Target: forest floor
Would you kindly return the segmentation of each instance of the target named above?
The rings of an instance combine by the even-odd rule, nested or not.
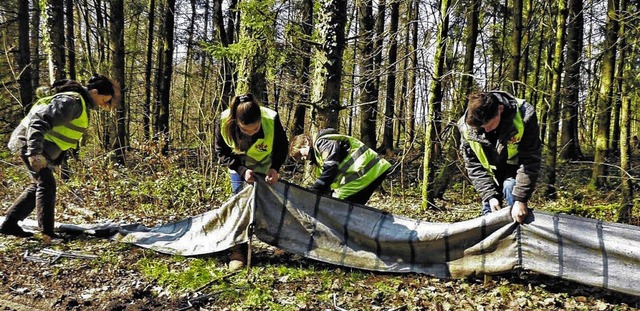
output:
[[[330,265],[287,253],[281,254],[266,244],[255,243],[251,268],[232,273],[226,269],[228,252],[192,257],[170,256],[92,235],[61,235],[63,239],[49,240],[38,235],[27,239],[0,235],[0,310],[536,310],[543,309],[566,310],[637,310],[640,306],[640,298],[528,272],[515,272],[486,278],[440,279],[418,274],[392,274],[371,272]],[[148,226],[154,226],[198,214],[220,205],[228,195],[225,179],[194,178],[194,172],[187,168],[158,169],[141,174],[140,168],[113,168],[110,174],[87,174],[103,169],[90,162],[85,164],[71,163],[76,171],[85,173],[60,184],[56,220],[60,222],[82,224],[111,220],[126,223],[138,222]],[[402,191],[399,179],[393,176],[385,186],[385,193],[376,193],[369,204],[373,206],[410,217],[434,221],[458,221],[478,216],[473,189],[461,179],[453,183],[442,201],[440,210],[420,210],[419,187],[408,180]],[[590,169],[586,165],[572,164],[564,167],[559,179],[562,185],[559,199],[551,204],[534,197],[535,208],[559,211],[612,221],[619,198],[614,187],[610,191],[590,192],[583,189]],[[1,172],[0,201],[5,211],[24,185],[25,175],[16,163]]]

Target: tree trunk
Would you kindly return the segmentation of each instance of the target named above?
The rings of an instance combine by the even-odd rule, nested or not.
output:
[[[23,113],[29,112],[33,99],[32,70],[31,65],[31,56],[29,42],[29,1],[19,1],[18,22],[18,42],[19,52],[17,56],[18,70],[19,75],[18,80],[20,87],[20,102],[23,108]]]
[[[509,75],[513,94],[518,94],[520,87],[520,71],[519,73],[521,55],[522,53],[521,49],[523,29],[522,21],[523,17],[523,0],[513,0],[513,28],[511,44],[511,53],[510,71]]]
[[[65,14],[66,18],[66,50],[68,54],[68,78],[76,80],[76,67],[75,38],[74,29],[75,25],[74,20],[74,9],[73,0],[65,0],[66,4],[65,3],[66,10]]]
[[[110,3],[111,8],[110,13],[110,44],[112,52],[113,66],[113,77],[114,81],[119,84],[122,90],[126,90],[125,83],[125,47],[124,34],[125,30],[124,19],[124,0],[111,0]],[[115,132],[112,136],[114,139],[111,146],[116,162],[121,164],[125,164],[125,155],[128,144],[128,136],[125,129],[127,116],[126,114],[128,106],[124,96],[120,96],[120,102],[114,113],[115,121]]]
[[[612,99],[614,80],[617,45],[618,20],[616,15],[618,14],[617,4],[617,0],[608,0],[608,7],[606,27],[605,51],[602,62],[602,70],[597,103],[597,128],[594,165],[589,186],[592,190],[602,188],[605,184],[605,178],[607,171],[605,163],[608,152],[608,147],[610,135],[611,109],[613,104]]]
[[[582,156],[577,134],[578,122],[579,99],[580,83],[580,69],[582,64],[581,57],[583,42],[584,19],[582,1],[580,0],[570,0],[569,17],[569,22],[567,34],[567,48],[566,69],[564,79],[563,94],[562,123],[561,144],[560,157],[565,160],[576,160]]]
[[[47,30],[45,36],[48,40],[46,48],[49,60],[49,76],[50,82],[67,77],[66,76],[65,67],[65,52],[64,27],[60,27],[60,21],[64,21],[64,0],[47,0],[46,12],[47,16],[46,20]]]
[[[33,88],[37,88],[40,84],[40,44],[41,46],[40,38],[41,32],[40,30],[41,26],[40,22],[41,14],[41,10],[39,4],[39,0],[32,0],[32,11],[33,13],[30,20],[31,24],[30,46],[32,51],[30,52],[31,68],[30,68],[32,80],[31,84]],[[24,110],[28,112],[31,106],[31,102],[30,101],[28,109]],[[28,11],[27,14],[28,17]]]
[[[362,39],[360,42],[360,58],[359,65],[360,77],[359,81],[360,95],[359,99],[361,116],[360,123],[360,137],[362,142],[370,148],[375,148],[376,122],[377,98],[375,88],[374,45],[375,31],[374,33],[375,20],[373,14],[373,0],[358,1],[359,6],[358,11],[360,27],[360,35]]]
[[[630,146],[632,101],[629,92],[629,81],[632,81],[629,76],[632,69],[630,61],[620,61],[619,76],[618,74],[621,106],[620,121],[620,155],[621,177],[621,190],[622,194],[620,208],[619,207],[617,222],[630,223],[633,213],[634,200],[633,177],[628,175],[631,168],[631,156],[632,154]],[[628,59],[625,56],[629,47],[637,46],[637,36],[634,44],[627,47],[626,18],[621,18],[619,33],[620,43],[620,60]],[[620,0],[620,12],[627,12],[627,0]],[[631,53],[629,60],[635,59],[635,53]]]
[[[567,0],[561,0],[557,1],[558,11],[556,26],[556,36],[552,69],[553,73],[551,89],[551,99],[548,114],[548,135],[547,152],[545,161],[546,167],[546,185],[545,196],[550,199],[555,199],[557,195],[556,191],[557,139],[559,127],[559,122],[560,101],[561,97],[560,95],[561,79],[563,67],[563,53],[566,37],[566,21],[568,12],[567,7]]]
[[[382,144],[380,148],[381,151],[394,151],[393,140],[394,129],[395,109],[396,71],[397,53],[397,43],[399,12],[399,0],[393,0],[391,3],[391,18],[389,44],[387,76],[385,98],[385,112],[383,138]]]
[[[174,32],[175,14],[175,0],[167,0],[167,5],[163,29],[164,47],[163,54],[162,87],[160,106],[160,111],[158,115],[158,133],[163,136],[164,142],[162,149],[163,154],[167,156],[168,152],[170,139],[169,124],[171,87],[173,71]]]
[[[450,4],[450,0],[441,0],[440,9],[440,21],[436,38],[436,48],[434,58],[434,69],[433,78],[431,82],[428,101],[428,111],[426,117],[427,128],[426,130],[424,158],[423,164],[424,168],[424,178],[422,186],[422,207],[427,208],[435,206],[435,196],[433,183],[435,172],[435,167],[434,163],[435,155],[435,145],[438,139],[439,117],[439,109],[442,99],[442,78],[444,71],[444,65],[447,47],[447,38],[449,18],[448,12]]]
[[[149,0],[148,11],[149,17],[146,53],[145,74],[145,101],[143,107],[143,131],[144,139],[148,141],[151,139],[151,117],[153,109],[152,108],[154,104],[150,101],[154,98],[152,95],[152,75],[153,53],[154,26],[155,22],[155,0]]]
[[[298,99],[298,103],[295,107],[294,119],[292,132],[292,136],[295,136],[304,133],[306,120],[305,117],[307,109],[306,103],[307,105],[310,100],[309,94],[310,86],[310,78],[309,80],[311,61],[311,44],[306,40],[300,40],[300,44],[302,53],[301,70],[299,77],[299,81],[302,91]],[[304,36],[308,38],[312,37],[314,24],[313,9],[313,0],[304,0],[302,10],[302,31]]]
[[[409,61],[410,65],[407,88],[408,88],[407,120],[406,135],[407,142],[413,144],[415,137],[415,128],[416,124],[415,120],[416,112],[416,95],[418,63],[417,58],[418,36],[418,20],[420,16],[419,11],[420,5],[419,7],[420,1],[416,0],[412,0],[410,4],[412,8],[410,17],[412,17],[410,21],[411,25],[411,46],[409,52]]]
[[[343,52],[345,48],[345,32],[347,4],[346,0],[322,0],[320,4],[321,8],[320,25],[321,33],[320,35],[324,42],[318,53],[319,67],[315,72],[319,75],[316,79],[317,83],[314,89],[314,100],[317,104],[318,116],[317,120],[319,128],[339,128],[339,112],[341,109],[340,99],[342,74],[342,64]]]

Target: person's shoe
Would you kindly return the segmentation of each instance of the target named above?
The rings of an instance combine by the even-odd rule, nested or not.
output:
[[[18,237],[32,237],[34,233],[24,231],[16,222],[9,221],[5,221],[0,227],[0,233],[7,235],[12,235]]]
[[[53,232],[42,232],[42,240],[45,244],[49,244],[62,242],[64,241],[63,237]]]
[[[243,247],[239,246],[234,248],[232,253],[230,256],[230,260],[228,265],[228,269],[231,271],[236,271],[244,267],[246,263],[247,259],[247,252],[243,250],[245,249]]]

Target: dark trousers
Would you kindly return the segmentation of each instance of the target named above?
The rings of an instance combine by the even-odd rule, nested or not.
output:
[[[355,203],[365,205],[373,194],[373,193],[382,183],[388,174],[388,170],[387,170],[366,187],[354,194],[344,199],[344,200]]]
[[[45,233],[53,233],[54,225],[54,213],[56,193],[56,181],[52,170],[48,167],[43,168],[37,173],[34,172],[30,165],[27,157],[22,156],[22,159],[29,171],[31,176],[31,183],[11,205],[6,214],[6,221],[20,221],[25,219],[35,209],[37,209],[37,218],[39,228]]]

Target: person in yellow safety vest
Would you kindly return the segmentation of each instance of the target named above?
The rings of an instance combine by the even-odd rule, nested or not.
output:
[[[483,201],[482,216],[506,206],[511,208],[511,214],[514,220],[520,222],[524,221],[529,211],[528,202],[535,187],[541,167],[541,144],[539,127],[535,109],[532,105],[505,92],[497,91],[470,94],[465,115],[457,122],[462,137],[460,146],[468,175]]]
[[[28,237],[34,234],[25,231],[18,225],[18,221],[23,221],[35,208],[37,212],[38,227],[44,235],[54,238],[58,237],[54,232],[56,184],[53,172],[53,167],[60,164],[64,158],[67,150],[78,147],[78,143],[89,126],[89,110],[98,108],[109,110],[117,104],[120,94],[119,86],[112,80],[102,75],[96,74],[89,79],[86,88],[74,80],[64,79],[55,81],[51,87],[53,95],[42,97],[36,101],[27,116],[23,118],[12,134],[8,145],[10,150],[21,157],[30,174],[31,183],[13,203],[6,213],[6,217],[0,228],[0,233],[22,237]]]
[[[302,134],[293,138],[289,153],[291,157],[297,161],[309,160],[316,165],[316,180],[309,190],[319,194],[327,194],[333,191],[333,197],[360,204],[366,204],[374,192],[382,183],[386,177],[391,166],[389,162],[382,158],[374,151],[357,139],[350,136],[338,134],[337,130],[329,128],[320,131],[313,141],[308,134]]]
[[[265,174],[265,181],[269,184],[275,184],[279,178],[278,171],[287,159],[288,141],[287,136],[276,111],[260,106],[251,94],[237,95],[232,99],[229,109],[222,112],[219,123],[215,128],[215,151],[220,163],[229,168],[232,188],[232,193],[237,194],[241,189],[245,182],[251,184],[255,181],[256,173]],[[247,245],[243,244],[234,248],[230,258],[229,269],[236,270],[242,267],[246,263]]]

